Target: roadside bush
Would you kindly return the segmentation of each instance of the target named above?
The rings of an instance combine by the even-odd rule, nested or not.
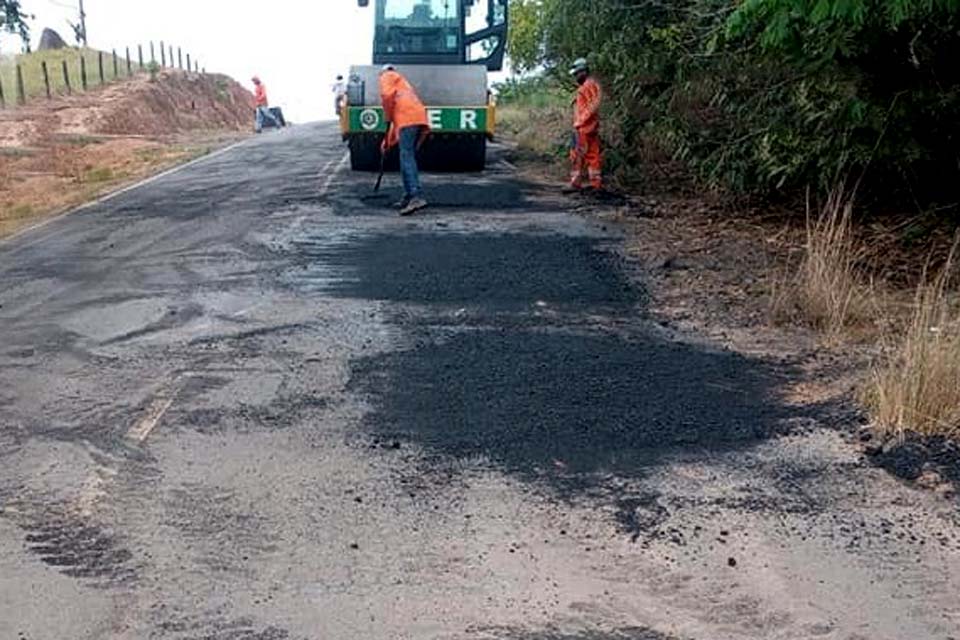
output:
[[[960,189],[960,50],[959,0],[740,0],[599,0],[589,3],[572,0],[515,0],[512,54],[519,69],[543,68],[563,82],[567,63],[586,54],[607,90],[607,126],[612,154],[619,163],[636,164],[643,155],[642,146],[652,140],[688,166],[705,184],[742,193],[769,194],[800,192],[811,186],[827,191],[838,174],[866,175],[860,194],[865,203],[900,201],[937,209],[944,215],[957,217]]]
[[[884,433],[901,437],[907,430],[926,435],[960,436],[960,308],[950,292],[955,253],[935,278],[920,285],[915,296],[913,315],[905,331],[890,338],[888,342],[888,358],[873,370],[865,390],[865,399],[879,429]]]
[[[802,258],[795,272],[779,283],[773,297],[775,320],[799,321],[816,329],[830,339],[837,339],[848,328],[866,321],[871,315],[869,292],[859,265],[864,255],[854,238],[853,215],[853,195],[842,186],[833,188],[819,213],[814,213],[808,201],[807,209],[806,238]]]
[[[554,78],[538,76],[521,81],[511,79],[497,85],[498,126],[516,139],[521,151],[531,153],[543,159],[554,159],[565,158],[569,144],[570,114],[569,108],[570,98],[566,90]]]

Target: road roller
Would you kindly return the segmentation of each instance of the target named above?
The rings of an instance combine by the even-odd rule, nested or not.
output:
[[[351,167],[359,171],[376,171],[381,169],[380,145],[388,127],[380,101],[379,74],[384,64],[391,64],[411,82],[426,107],[431,126],[431,134],[419,152],[418,161],[422,169],[436,171],[481,171],[485,167],[487,141],[493,139],[496,123],[496,109],[488,83],[488,73],[502,69],[506,50],[509,15],[508,0],[357,0],[359,7],[372,7],[375,23],[372,65],[352,65],[340,117],[342,135],[349,148]],[[393,148],[385,160],[387,170],[396,170],[398,166],[397,148]]]

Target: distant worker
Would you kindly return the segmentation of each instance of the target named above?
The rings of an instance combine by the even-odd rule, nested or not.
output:
[[[389,124],[387,133],[382,144],[381,151],[385,155],[389,149],[399,144],[400,166],[405,196],[397,203],[401,216],[410,215],[428,206],[427,201],[423,198],[416,156],[417,151],[429,134],[430,129],[426,109],[413,88],[406,78],[395,70],[394,65],[385,65],[381,71],[379,83],[382,103],[386,120]]]
[[[598,191],[603,190],[602,167],[602,154],[600,138],[600,110],[602,99],[602,91],[596,80],[592,77],[587,60],[581,57],[574,62],[570,72],[575,78],[579,86],[574,103],[574,126],[571,153],[571,179],[569,188],[564,190],[569,193],[576,193],[582,190],[583,173],[587,172],[591,189]]]
[[[335,96],[335,112],[338,117],[341,115],[342,105],[347,92],[347,85],[342,75],[337,75],[335,83],[332,86],[332,90]]]
[[[254,102],[255,110],[255,129],[256,133],[261,133],[265,121],[270,121],[275,128],[281,128],[281,121],[269,110],[269,103],[265,86],[261,81],[259,77],[255,76],[251,79],[255,87],[255,98]]]

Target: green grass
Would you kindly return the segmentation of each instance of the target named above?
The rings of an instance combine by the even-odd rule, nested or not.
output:
[[[84,172],[81,177],[81,182],[87,184],[96,184],[111,181],[116,177],[113,170],[108,167],[95,167]]]
[[[98,62],[99,51],[91,49],[68,48],[60,50],[38,52],[13,56],[0,56],[0,79],[7,108],[16,105],[17,93],[16,68],[19,63],[22,73],[27,101],[46,98],[46,93],[41,64],[46,60],[52,95],[62,95],[68,93],[63,73],[63,63],[66,62],[70,84],[73,93],[82,92],[81,67],[81,56],[85,62],[88,89],[101,86]],[[118,73],[114,74],[113,58],[110,52],[103,52],[104,84],[128,77],[125,56],[125,52],[118,51]],[[138,73],[138,63],[133,59],[133,72]]]
[[[498,130],[517,143],[517,149],[522,155],[549,161],[566,161],[570,136],[571,94],[563,88],[537,78],[532,81],[512,81],[499,86],[501,92],[497,102],[497,112]]]

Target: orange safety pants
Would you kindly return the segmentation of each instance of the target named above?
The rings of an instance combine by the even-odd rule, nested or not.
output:
[[[574,138],[575,143],[570,153],[571,163],[571,186],[581,188],[584,171],[588,174],[590,185],[594,188],[599,189],[603,187],[602,172],[603,160],[599,132],[585,134],[577,133]]]

